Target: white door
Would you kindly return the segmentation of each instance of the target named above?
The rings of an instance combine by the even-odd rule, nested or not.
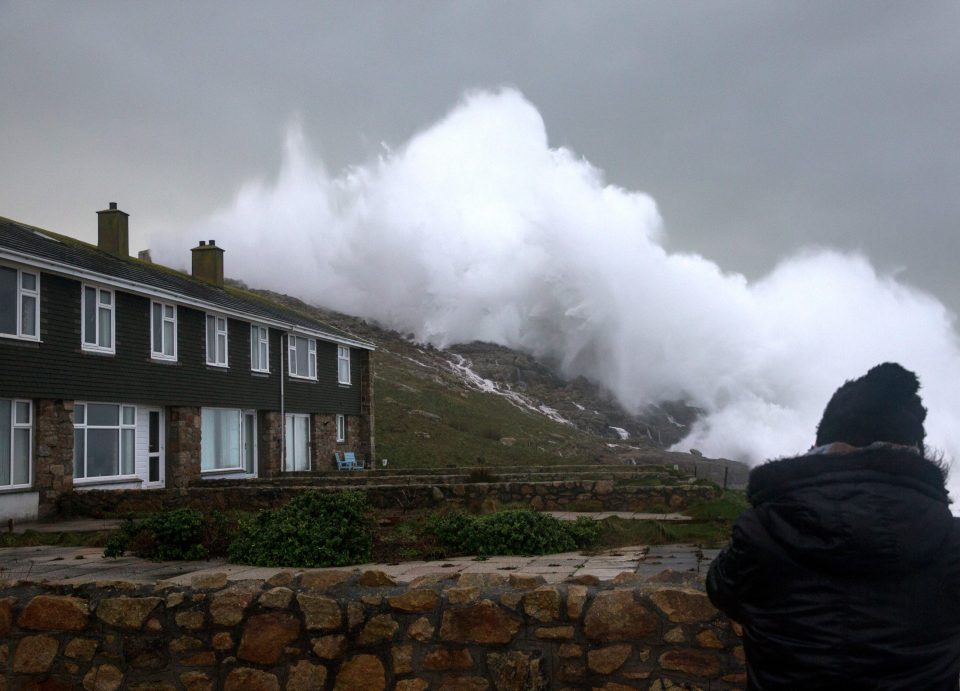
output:
[[[310,416],[306,414],[287,414],[285,422],[285,445],[286,449],[284,467],[284,471],[305,471],[310,469],[310,456],[309,452],[310,442]]]
[[[146,474],[144,486],[158,487],[163,486],[165,481],[164,445],[164,421],[163,410],[158,408],[147,408],[146,412],[147,418],[147,455]]]

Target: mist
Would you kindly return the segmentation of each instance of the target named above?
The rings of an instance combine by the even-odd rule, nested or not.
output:
[[[567,148],[551,146],[539,111],[515,89],[469,92],[449,113],[393,151],[386,147],[378,159],[335,173],[328,172],[294,124],[288,131],[280,169],[275,177],[249,181],[228,203],[180,234],[152,238],[153,255],[163,263],[182,266],[196,240],[214,238],[226,249],[226,273],[256,286],[290,293],[318,305],[366,318],[440,347],[473,340],[494,342],[558,362],[566,376],[584,376],[608,388],[628,410],[665,400],[683,399],[707,411],[678,447],[752,463],[809,449],[823,407],[837,386],[883,361],[896,361],[919,374],[928,415],[928,444],[952,458],[960,456],[960,355],[954,317],[939,300],[873,267],[866,256],[813,247],[783,260],[759,280],[750,281],[701,256],[668,252],[664,246],[666,227],[651,196],[608,183],[602,171]]]

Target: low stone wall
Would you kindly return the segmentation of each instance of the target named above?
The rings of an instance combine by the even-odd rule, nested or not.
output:
[[[692,502],[713,499],[719,495],[719,488],[709,485],[648,486],[621,485],[614,480],[571,480],[538,483],[528,482],[480,483],[437,485],[420,484],[371,486],[362,488],[373,507],[405,510],[446,506],[473,509],[495,505],[523,505],[544,510],[640,511],[681,511]],[[293,486],[287,483],[260,480],[243,485],[198,482],[185,489],[90,490],[73,492],[60,501],[61,512],[65,515],[104,517],[174,508],[191,507],[204,511],[233,509],[252,510],[276,507],[301,492],[313,489],[324,491],[342,491],[338,488],[311,485]]]
[[[571,582],[547,586],[539,576],[465,573],[455,580],[432,574],[400,587],[383,572],[308,571],[278,573],[268,580],[228,583],[223,573],[196,576],[190,588],[161,583],[151,587],[120,583],[67,587],[8,584],[0,592],[0,689],[61,689],[161,691],[248,691],[326,689],[341,691],[517,691],[593,689],[607,691],[686,689],[726,690],[744,687],[743,652],[736,627],[717,612],[697,587],[640,583],[630,574],[608,583]]]

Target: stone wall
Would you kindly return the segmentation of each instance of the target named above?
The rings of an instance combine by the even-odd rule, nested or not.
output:
[[[422,485],[387,485],[358,488],[365,492],[370,503],[378,508],[403,510],[448,507],[476,510],[497,506],[520,505],[545,510],[646,511],[681,511],[693,502],[717,498],[720,489],[711,485],[656,486],[617,485],[615,480],[570,480],[547,482],[519,482]],[[276,507],[301,492],[313,489],[321,491],[343,491],[338,488],[309,485],[292,485],[283,481],[256,480],[241,484],[203,480],[183,489],[90,490],[72,493],[62,505],[70,515],[101,517],[168,508],[192,507],[203,511],[232,509],[251,510]]]
[[[283,434],[283,420],[280,412],[266,411],[261,411],[258,420],[260,443],[258,450],[258,476],[267,478],[280,476],[282,472]]]
[[[540,576],[469,573],[447,581],[442,574],[425,576],[403,587],[382,572],[316,571],[282,572],[265,581],[228,582],[223,574],[198,574],[189,588],[162,582],[152,586],[115,583],[66,587],[9,584],[0,591],[0,689],[63,689],[159,691],[237,691],[331,689],[338,691],[519,691],[593,689],[597,691],[692,689],[719,691],[744,687],[743,652],[736,627],[716,611],[697,587],[642,583],[628,573],[609,583],[569,582],[548,586]]]
[[[200,479],[201,435],[201,425],[200,408],[196,407],[175,406],[168,408],[168,420],[166,436],[166,450],[167,464],[165,478],[165,483],[168,489],[182,491],[191,483]]]
[[[74,404],[72,400],[45,400],[36,401],[35,411],[34,472],[33,485],[39,493],[39,517],[45,518],[56,514],[59,497],[73,490],[73,453],[74,441],[73,412]]]

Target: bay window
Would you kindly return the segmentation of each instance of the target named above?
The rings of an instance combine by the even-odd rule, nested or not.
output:
[[[350,368],[350,348],[346,346],[337,346],[338,364],[338,383],[348,385],[351,383]]]
[[[39,274],[6,266],[0,266],[0,335],[36,340],[39,340]]]
[[[114,294],[113,290],[84,285],[82,292],[82,318],[81,322],[82,346],[83,350],[114,353],[115,316],[114,301]]]
[[[0,488],[23,486],[29,486],[31,482],[32,429],[32,403],[27,400],[0,399]]]
[[[256,412],[236,409],[205,408],[201,409],[201,472],[235,471],[253,474],[256,470]]]
[[[135,475],[135,446],[136,412],[135,406],[107,403],[76,403],[74,410],[74,475],[75,479],[127,476]]]
[[[317,359],[316,340],[298,336],[290,335],[288,353],[289,373],[291,377],[310,379],[317,379],[316,357]]]

